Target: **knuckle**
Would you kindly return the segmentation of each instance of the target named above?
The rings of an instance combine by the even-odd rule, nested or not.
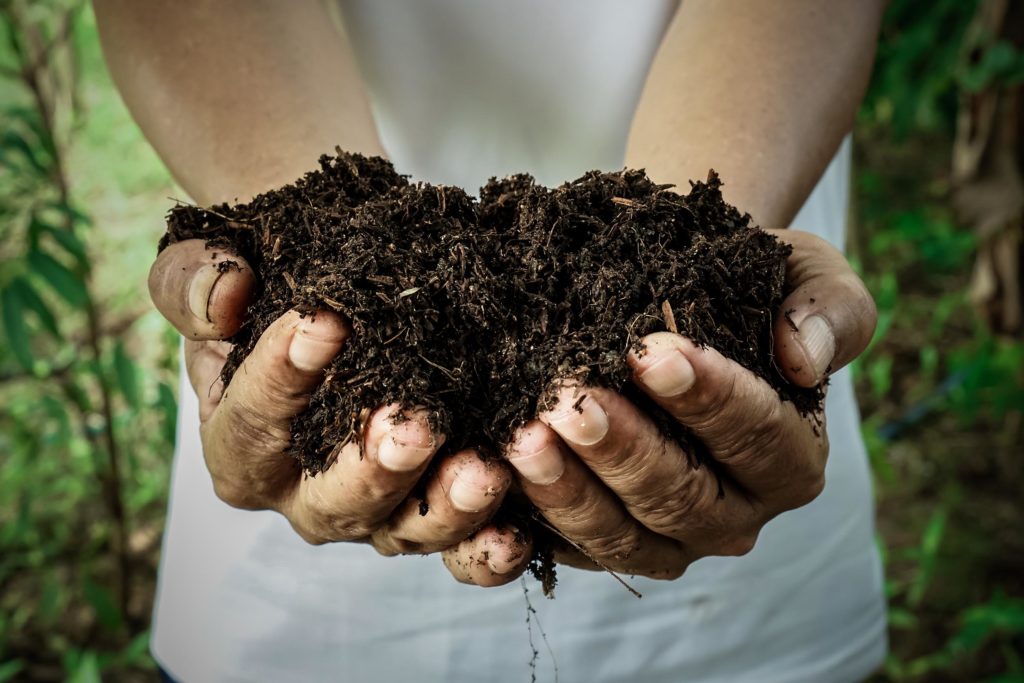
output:
[[[793,496],[791,500],[792,505],[791,509],[802,507],[814,501],[824,491],[826,480],[823,472],[816,476],[808,478],[806,482],[802,485],[796,488]]]
[[[404,552],[397,547],[397,546],[393,544],[389,545],[382,542],[375,542],[371,545],[382,557],[394,557]]]
[[[309,399],[310,394],[307,387],[296,386],[296,381],[285,363],[277,363],[272,370],[263,373],[259,380],[253,384],[254,390],[254,401],[261,405],[285,408],[288,412],[294,412],[305,406]]]
[[[722,541],[717,550],[716,554],[723,556],[739,557],[749,554],[755,546],[758,537],[757,533],[736,533]]]
[[[212,480],[215,495],[223,502],[232,507],[247,510],[256,510],[265,508],[263,504],[249,487],[241,484],[235,479],[213,475]]]
[[[620,566],[626,563],[641,546],[638,529],[629,525],[618,534],[595,536],[583,544],[591,555],[604,561],[610,561],[615,566]]]
[[[257,404],[248,397],[239,397],[238,402],[231,405],[232,409],[224,413],[229,433],[234,441],[245,445],[261,452],[283,450],[290,441],[291,435],[289,422],[275,419],[264,414],[256,408]]]
[[[780,428],[785,419],[783,403],[774,398],[764,402],[755,410],[749,412],[749,416],[742,425],[733,420],[718,419],[715,424],[714,438],[716,457],[726,464],[734,463],[738,460],[745,460],[744,465],[750,465],[759,454],[777,447],[781,432]],[[767,465],[770,459],[761,458]]]
[[[302,525],[292,522],[292,528],[301,539],[311,546],[318,546],[326,544],[328,540]]]
[[[354,518],[344,513],[336,501],[327,496],[317,486],[308,486],[304,502],[307,516],[318,535],[333,541],[348,541],[363,538],[375,532],[376,526],[367,520]]]
[[[642,503],[636,506],[636,515],[648,528],[671,537],[678,537],[685,528],[693,525],[696,521],[705,517],[706,511],[711,508],[718,496],[717,487],[711,486],[701,477],[694,473],[682,478],[665,494],[651,500],[650,504]]]
[[[391,554],[400,554],[404,555],[415,554],[424,554],[425,545],[420,542],[396,537],[392,536],[391,541],[391,548],[395,551]]]

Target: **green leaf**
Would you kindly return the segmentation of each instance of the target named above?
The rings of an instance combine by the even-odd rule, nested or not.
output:
[[[14,289],[7,287],[0,295],[0,306],[2,306],[2,317],[7,338],[14,357],[23,368],[31,372],[34,364],[28,328],[25,323],[23,302]]]
[[[10,167],[11,152],[15,153],[29,163],[32,168],[36,170],[39,176],[45,178],[49,176],[49,170],[47,166],[36,154],[32,147],[21,134],[12,129],[8,129],[0,139],[0,160]]]
[[[84,308],[88,300],[88,296],[81,278],[46,252],[35,250],[29,252],[27,259],[32,269],[41,277],[70,305],[79,309]]]
[[[158,405],[162,413],[162,425],[164,438],[168,445],[173,448],[176,436],[177,408],[177,402],[172,389],[166,382],[160,382],[158,389]]]
[[[152,666],[149,656],[150,632],[147,630],[135,636],[132,640],[120,653],[120,661],[124,664],[130,666],[143,666],[147,665]]]
[[[34,313],[42,327],[59,340],[62,338],[55,316],[36,291],[30,282],[24,278],[19,276],[12,281],[9,286],[21,300],[23,305]]]
[[[136,410],[140,407],[140,397],[139,378],[136,366],[126,352],[122,341],[118,340],[114,349],[113,364],[119,388],[129,405]]]
[[[50,227],[48,232],[63,249],[76,260],[84,272],[90,272],[91,267],[85,246],[76,234],[70,230],[54,227]]]
[[[892,356],[885,355],[870,362],[867,367],[867,375],[870,381],[872,389],[872,393],[876,399],[880,399],[888,393],[892,386],[892,376],[893,360]]]
[[[86,651],[79,653],[79,656],[72,661],[68,671],[67,683],[102,683],[98,656],[96,652],[92,651]]]
[[[945,534],[947,517],[947,510],[944,506],[933,513],[923,534],[920,546],[920,557],[918,571],[908,592],[907,603],[913,607],[919,606],[934,574],[937,563],[939,550]]]
[[[122,624],[121,614],[110,592],[105,588],[86,578],[83,587],[83,593],[86,599],[93,608],[100,623],[108,629],[119,629]]]
[[[919,622],[918,617],[908,610],[897,608],[890,608],[888,615],[889,625],[895,629],[909,630],[918,628]]]
[[[0,664],[0,683],[13,680],[15,676],[21,672],[24,667],[24,662],[19,659],[14,659]]]

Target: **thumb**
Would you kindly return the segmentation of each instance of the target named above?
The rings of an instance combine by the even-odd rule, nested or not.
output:
[[[242,324],[245,312],[255,289],[256,281],[253,271],[245,260],[222,249],[207,247],[204,240],[192,239],[171,244],[159,254],[150,271],[148,283],[151,297],[157,309],[185,337],[196,340],[222,339],[233,335]]]
[[[769,230],[794,248],[787,265],[787,286],[791,290],[777,313],[773,328],[775,361],[785,377],[799,386],[810,387],[820,383],[859,355],[871,340],[877,321],[876,307],[870,293],[839,251],[823,240],[811,234],[793,230]]]

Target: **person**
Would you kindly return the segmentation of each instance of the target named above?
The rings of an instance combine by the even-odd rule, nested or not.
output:
[[[789,295],[774,327],[774,354],[782,372],[804,387],[828,380],[828,436],[745,369],[668,331],[647,337],[648,354],[629,356],[637,385],[702,439],[724,471],[724,497],[708,468],[694,469],[635,406],[610,390],[588,389],[579,413],[567,408],[573,391],[517,433],[499,463],[485,463],[473,450],[459,451],[426,476],[426,465],[444,442],[415,407],[381,406],[363,433],[366,458],[349,444],[321,477],[302,477],[284,454],[292,421],[351,331],[327,310],[310,319],[289,312],[269,328],[226,390],[217,380],[230,336],[241,324],[256,282],[248,268],[220,273],[215,264],[236,257],[192,239],[164,250],[151,268],[150,287],[155,304],[185,337],[177,449],[153,627],[153,654],[170,679],[184,681],[441,681],[549,679],[608,681],[855,681],[879,665],[886,648],[881,572],[873,541],[872,494],[850,377],[840,370],[865,348],[876,322],[873,301],[841,255],[850,161],[849,129],[870,74],[883,1],[783,0],[769,3],[734,0],[419,0],[349,0],[330,6],[315,0],[191,0],[171,4],[93,0],[109,71],[135,119],[182,187],[200,205],[243,200],[296,179],[333,148],[387,156],[412,179],[477,188],[490,177],[525,171],[552,186],[594,169],[645,168],[656,182],[681,186],[715,168],[723,177],[725,197],[795,247],[788,266]],[[520,580],[526,554],[511,530],[486,524],[506,490],[519,486],[555,528],[579,549],[556,558],[564,565],[594,568],[594,562],[623,575],[643,597],[638,600],[603,571],[562,570],[554,601],[542,600],[534,583]],[[424,475],[430,513],[420,517],[408,493]],[[410,419],[396,425],[388,418],[401,408]]]

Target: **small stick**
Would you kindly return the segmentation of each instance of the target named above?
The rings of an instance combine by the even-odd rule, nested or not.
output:
[[[642,594],[631,586],[614,571],[598,560],[582,546],[566,536],[542,517],[535,517],[540,524],[557,535],[576,549],[597,565],[601,569],[609,574],[638,599],[642,599]]]
[[[664,300],[661,305],[661,310],[664,317],[666,326],[669,331],[678,335],[678,330],[672,309],[672,308],[668,300]]]

